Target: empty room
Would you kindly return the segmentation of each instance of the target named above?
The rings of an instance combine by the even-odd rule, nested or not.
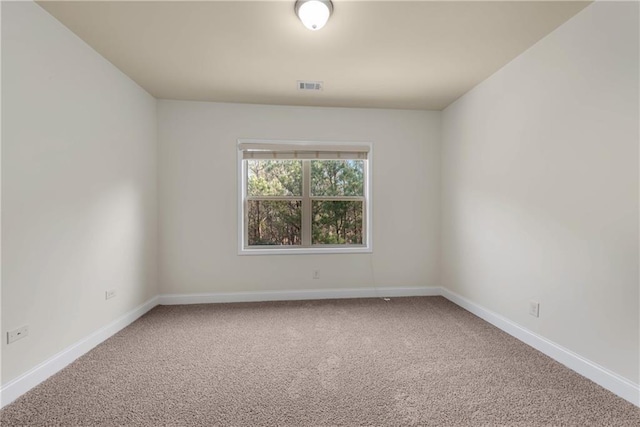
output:
[[[640,2],[631,1],[425,1],[325,0],[147,1],[1,1],[1,161],[0,426],[639,426],[640,416]]]

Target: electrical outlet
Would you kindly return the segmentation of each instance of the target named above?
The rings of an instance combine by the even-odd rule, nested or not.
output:
[[[320,279],[320,271],[318,270],[314,270],[313,273],[313,279]]]
[[[115,297],[116,295],[116,290],[114,289],[110,289],[112,290],[107,290],[105,293],[105,299],[107,300]]]
[[[29,331],[29,327],[30,326],[26,325],[20,328],[7,332],[7,343],[10,344],[14,342],[27,336],[28,336]]]
[[[532,300],[529,303],[529,314],[532,316],[537,317],[535,318],[539,317],[539,313],[540,303],[536,301]]]

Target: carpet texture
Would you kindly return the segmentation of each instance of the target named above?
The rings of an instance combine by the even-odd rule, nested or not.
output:
[[[372,425],[479,426],[640,426],[640,409],[577,374],[441,297],[417,297],[413,298],[336,300],[176,306],[159,306],[0,412],[1,426],[44,425],[85,426],[103,425],[180,426],[252,426],[271,425],[294,426]]]

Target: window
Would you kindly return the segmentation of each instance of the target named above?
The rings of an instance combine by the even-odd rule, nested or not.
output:
[[[240,216],[239,245],[241,254],[371,252],[370,168],[371,148],[369,144],[336,144],[296,142],[243,141],[238,142],[240,184],[239,208]]]

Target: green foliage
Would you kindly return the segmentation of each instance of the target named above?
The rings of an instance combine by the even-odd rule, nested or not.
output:
[[[319,161],[311,161],[311,192],[312,196],[364,196],[364,160],[321,160]]]
[[[312,207],[313,212],[312,233],[312,244],[363,244],[363,202],[359,201],[314,201]]]
[[[363,244],[363,202],[357,201],[324,201],[314,201],[312,207],[313,214],[312,221],[312,244]],[[321,197],[364,196],[364,160],[322,160],[320,161],[311,161],[311,196]]]
[[[295,160],[248,160],[248,195],[253,196],[302,196],[302,162]]]
[[[301,245],[301,233],[302,201],[262,200],[251,200],[248,204],[248,242],[250,246],[263,245]]]

